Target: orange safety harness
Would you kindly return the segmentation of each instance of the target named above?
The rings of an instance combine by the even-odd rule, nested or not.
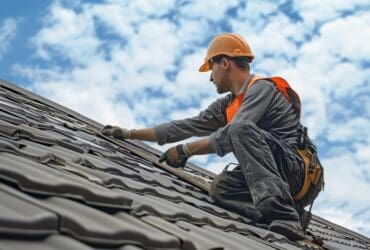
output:
[[[298,193],[294,195],[293,199],[296,201],[300,200],[304,198],[304,203],[313,202],[312,198],[314,199],[322,188],[323,184],[323,170],[321,165],[317,159],[316,160],[316,155],[313,155],[309,148],[298,149],[298,153],[301,157],[304,163],[305,167],[305,177],[304,182],[301,189]],[[248,83],[247,90],[258,80],[263,79],[268,80],[273,82],[277,88],[292,104],[294,109],[299,117],[301,113],[301,104],[299,96],[290,86],[287,81],[280,77],[275,77],[267,78],[256,76]],[[242,93],[235,97],[231,104],[230,103],[226,109],[226,114],[227,122],[230,123],[238,111],[243,101],[245,93]],[[309,200],[306,200],[307,196],[311,196]],[[315,192],[315,195],[310,193]]]
[[[248,83],[247,89],[248,89],[258,80],[264,79],[272,81],[278,89],[292,104],[294,109],[298,115],[299,116],[300,116],[301,110],[301,104],[300,99],[298,95],[290,86],[287,82],[287,81],[280,77],[276,77],[266,78],[258,76],[254,76],[252,80]],[[242,93],[235,97],[235,98],[231,104],[226,108],[226,114],[227,122],[230,123],[239,109],[243,101],[245,93]]]

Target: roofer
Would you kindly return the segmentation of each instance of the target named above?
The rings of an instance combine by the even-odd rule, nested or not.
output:
[[[159,159],[174,167],[183,167],[190,156],[213,153],[221,156],[233,152],[239,163],[233,170],[226,169],[222,173],[216,176],[211,186],[210,196],[221,205],[261,223],[267,224],[269,229],[287,236],[290,240],[300,240],[304,238],[304,231],[309,222],[312,203],[323,186],[323,171],[316,155],[316,149],[307,135],[307,130],[300,124],[300,98],[284,79],[277,77],[268,78],[256,76],[250,73],[250,64],[254,57],[248,44],[240,35],[233,33],[224,33],[216,36],[210,43],[204,62],[198,70],[202,72],[211,71],[210,80],[215,86],[219,94],[230,93],[214,102],[197,116],[190,118],[168,122],[151,128],[130,130],[108,125],[102,130],[103,134],[120,139],[135,139],[151,141],[157,141],[159,145],[180,141],[193,136],[208,136],[200,140],[185,144],[180,144],[167,150]],[[303,208],[311,204],[309,214]]]

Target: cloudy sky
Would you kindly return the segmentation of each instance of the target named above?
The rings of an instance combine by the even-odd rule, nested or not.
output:
[[[309,133],[318,145],[321,158],[326,171],[326,187],[313,208],[316,214],[361,233],[370,236],[370,48],[370,4],[368,0],[295,0],[276,1],[258,0],[242,1],[234,0],[192,1],[188,0],[78,1],[33,1],[9,0],[0,2],[0,77],[37,93],[105,124],[114,124],[129,128],[150,127],[165,121],[192,116],[209,105],[218,95],[209,80],[209,74],[196,72],[203,60],[208,42],[216,34],[222,32],[237,32],[247,39],[256,57],[252,67],[252,72],[264,75],[280,75],[287,79],[300,94],[303,101],[303,123],[309,127]],[[194,157],[192,161],[215,172],[220,172],[227,163],[236,160],[230,155],[221,159],[211,156]]]

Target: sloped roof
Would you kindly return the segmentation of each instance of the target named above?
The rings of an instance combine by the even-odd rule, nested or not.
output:
[[[215,174],[191,164],[183,170],[177,170],[157,162],[159,152],[143,143],[134,141],[116,141],[98,134],[102,125],[71,110],[4,81],[0,82],[0,249],[120,249],[124,250],[155,249],[320,249],[318,237],[322,239],[322,247],[326,249],[370,249],[370,239],[319,217],[315,215],[308,229],[308,241],[292,242],[283,236],[266,230],[262,225],[256,225],[251,220],[217,206],[205,191]]]

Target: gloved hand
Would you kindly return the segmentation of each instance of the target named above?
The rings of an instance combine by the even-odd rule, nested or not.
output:
[[[188,159],[184,151],[182,143],[178,145],[169,149],[159,157],[159,162],[161,162],[165,161],[168,165],[176,168],[180,168],[184,167]]]
[[[130,130],[116,126],[106,125],[101,131],[102,134],[108,136],[112,136],[113,138],[122,140],[127,139],[131,139],[131,134]]]

